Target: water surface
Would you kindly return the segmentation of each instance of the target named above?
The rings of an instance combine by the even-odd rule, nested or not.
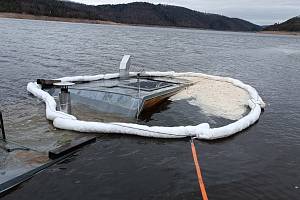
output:
[[[32,147],[40,151],[46,151],[73,137],[76,133],[54,129],[50,122],[45,119],[43,102],[30,95],[26,90],[27,82],[40,78],[53,78],[83,74],[111,73],[116,71],[120,60],[123,54],[131,54],[135,65],[145,66],[146,70],[158,70],[163,71],[174,70],[179,72],[193,71],[236,78],[250,84],[256,88],[268,105],[258,123],[241,133],[229,138],[210,142],[197,140],[196,144],[209,198],[216,199],[300,199],[300,175],[299,171],[300,161],[300,102],[299,83],[300,69],[300,37],[195,30],[145,27],[100,25],[5,19],[0,19],[0,108],[4,113],[7,132],[10,139]],[[117,199],[194,199],[200,196],[188,139],[178,140],[166,140],[127,136],[116,136],[102,135],[95,144],[85,148],[67,161],[54,166],[37,175],[16,191],[6,196],[6,199],[68,199],[92,198]],[[154,113],[146,123],[150,125],[167,125],[198,124],[199,117],[195,114],[194,109],[184,109],[185,105],[176,110],[172,104],[167,104],[163,112]],[[206,117],[208,123],[219,123],[214,118]],[[1,153],[0,159],[5,159],[5,154]]]

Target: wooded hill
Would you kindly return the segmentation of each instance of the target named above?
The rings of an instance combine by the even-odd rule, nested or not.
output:
[[[195,11],[182,7],[158,4],[157,5],[141,2],[113,5],[104,5],[94,6],[81,4],[68,1],[50,0],[0,0],[0,12],[24,13],[27,14],[49,16],[54,17],[75,18],[95,20],[101,20],[127,24],[144,25],[167,26],[181,27],[207,29],[235,31],[258,31],[262,28],[259,26],[244,20],[236,18],[231,18],[215,14],[205,13]]]
[[[292,18],[282,23],[277,23],[273,25],[267,27],[263,30],[270,31],[283,31],[296,32],[300,32],[300,16],[299,16]]]

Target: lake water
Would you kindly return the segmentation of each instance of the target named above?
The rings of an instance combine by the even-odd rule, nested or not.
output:
[[[154,70],[167,71],[172,70],[180,72],[193,71],[236,78],[255,87],[268,105],[257,124],[231,138],[209,142],[205,141],[196,141],[196,145],[209,199],[300,199],[300,80],[300,37],[257,34],[164,28],[83,24],[9,19],[0,19],[0,107],[5,117],[5,122],[8,138],[41,151],[46,151],[55,147],[79,133],[57,130],[44,117],[44,103],[30,95],[26,90],[27,83],[38,78],[54,78],[84,74],[89,75],[116,72],[120,60],[124,54],[130,54],[134,57],[133,64],[145,67],[147,71]],[[65,162],[55,165],[39,174],[8,195],[3,199],[97,199],[200,199],[200,195],[188,139],[178,140],[166,140],[127,136],[114,136],[104,135],[99,137],[97,142],[79,152]],[[151,125],[175,125],[198,124],[199,120],[193,109],[178,109],[168,104],[163,112],[153,114],[147,123]],[[207,119],[211,124],[217,120],[208,117]],[[3,152],[0,158],[6,160]]]

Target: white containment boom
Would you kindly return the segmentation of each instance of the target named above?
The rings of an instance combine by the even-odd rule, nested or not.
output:
[[[208,123],[202,123],[195,126],[180,126],[174,127],[150,126],[128,123],[108,123],[83,121],[77,120],[75,116],[69,115],[59,111],[56,111],[56,103],[53,97],[49,94],[41,89],[40,85],[36,83],[28,83],[27,90],[35,96],[43,100],[46,105],[46,115],[47,119],[52,120],[55,127],[57,128],[81,132],[100,133],[123,134],[140,135],[138,136],[161,138],[172,138],[195,137],[199,139],[205,139],[209,140],[227,137],[239,132],[247,128],[253,124],[259,119],[261,112],[261,108],[265,108],[265,104],[254,88],[238,80],[232,78],[208,75],[200,73],[187,72],[185,73],[176,73],[172,71],[170,72],[147,72],[143,73],[143,76],[159,77],[163,76],[176,77],[200,77],[208,79],[226,82],[230,83],[248,92],[249,96],[248,104],[250,111],[247,115],[236,121],[225,126],[211,129]],[[120,77],[122,69],[124,72],[129,68],[130,64],[129,62],[130,56],[124,56],[120,65],[120,74],[110,74],[89,76],[66,77],[59,79],[63,81],[82,81],[80,80],[90,81],[101,80]],[[127,74],[130,76],[136,76],[138,72],[132,72]]]

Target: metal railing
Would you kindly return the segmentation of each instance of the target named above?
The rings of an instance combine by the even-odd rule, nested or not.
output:
[[[136,118],[137,120],[141,111],[140,105],[141,95],[141,88],[140,81],[141,75],[144,71],[144,69],[140,70],[137,74],[138,91],[138,108]]]

